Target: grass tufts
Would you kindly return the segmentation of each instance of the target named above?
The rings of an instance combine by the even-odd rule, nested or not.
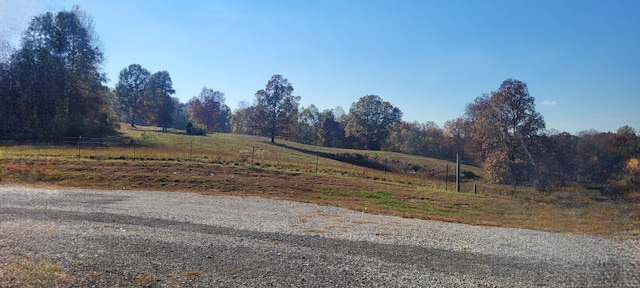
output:
[[[630,193],[627,200],[603,198],[599,192],[576,187],[570,190],[541,192],[531,188],[519,187],[514,194],[512,186],[496,185],[482,179],[484,174],[480,166],[462,165],[464,175],[460,193],[454,192],[453,172],[446,173],[454,165],[449,161],[382,151],[351,150],[312,146],[280,140],[274,146],[267,138],[254,136],[216,133],[198,137],[183,134],[155,132],[154,127],[139,127],[134,129],[124,124],[121,129],[126,138],[105,147],[61,146],[5,145],[0,162],[0,179],[1,183],[41,184],[88,188],[186,191],[207,194],[218,194],[267,197],[336,206],[369,213],[396,215],[407,217],[473,224],[603,235],[640,233],[640,192]]]
[[[392,192],[385,191],[381,191],[369,192],[363,191],[365,192],[358,192],[355,194],[359,197],[374,199],[386,199],[391,197],[392,196]]]
[[[51,287],[61,283],[69,278],[67,274],[62,273],[60,265],[48,262],[36,262],[24,259],[5,262],[4,259],[0,266],[0,287]]]

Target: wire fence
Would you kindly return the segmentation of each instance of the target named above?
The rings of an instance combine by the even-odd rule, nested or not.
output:
[[[426,188],[452,192],[456,191],[455,181],[449,181],[450,175],[455,179],[455,171],[447,172],[445,179],[435,179],[408,172],[392,172],[388,169],[375,169],[350,165],[337,166],[317,155],[312,160],[298,161],[283,160],[283,156],[274,151],[268,151],[252,146],[230,152],[222,152],[194,147],[194,141],[186,141],[174,143],[169,147],[156,147],[147,139],[133,139],[129,137],[114,137],[92,138],[75,137],[67,138],[54,142],[31,142],[25,143],[6,141],[0,143],[0,151],[3,164],[0,182],[9,171],[9,163],[27,163],[36,169],[48,169],[58,158],[83,161],[152,161],[183,162],[240,166],[263,169],[284,170],[295,172],[330,174],[422,186]],[[474,193],[486,195],[502,195],[518,197],[531,197],[533,188],[489,184],[472,180],[468,180],[460,182],[460,193]]]

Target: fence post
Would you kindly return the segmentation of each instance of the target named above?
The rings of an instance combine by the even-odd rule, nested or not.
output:
[[[449,190],[448,189],[448,175],[449,169],[449,165],[447,162],[446,167],[445,182],[445,191]]]
[[[460,192],[460,164],[459,155],[457,152],[456,157],[456,192]]]
[[[79,136],[77,144],[78,152],[78,159],[82,158],[81,157],[81,152],[80,148],[81,136]]]

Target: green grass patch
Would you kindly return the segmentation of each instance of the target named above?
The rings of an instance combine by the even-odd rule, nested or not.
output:
[[[357,191],[356,196],[364,198],[377,199],[387,199],[391,198],[392,194],[392,192],[385,191],[381,191],[369,192],[364,191],[362,192],[358,192]]]
[[[425,211],[435,211],[439,208],[434,205],[430,204],[422,204],[421,206],[420,204],[420,209],[424,210]]]
[[[413,203],[406,202],[393,200],[387,200],[377,203],[380,205],[391,208],[395,210],[404,211],[413,210],[419,208],[419,206]]]
[[[461,193],[453,192],[454,183],[443,181],[448,165],[450,176],[453,164],[449,161],[391,152],[352,150],[310,146],[278,139],[276,145],[269,143],[270,139],[256,136],[217,133],[201,136],[156,132],[160,128],[146,127],[132,128],[124,123],[122,141],[103,147],[67,146],[40,146],[13,144],[0,147],[0,181],[8,183],[27,183],[42,182],[65,186],[116,189],[154,189],[174,191],[190,191],[206,194],[229,193],[236,195],[254,195],[337,206],[349,209],[371,213],[481,225],[527,228],[557,231],[571,231],[603,235],[626,231],[640,231],[640,213],[637,208],[640,196],[632,197],[629,203],[613,203],[609,201],[596,201],[588,194],[571,196],[564,192],[542,194],[532,188],[518,188],[518,194],[514,195],[512,186],[496,185],[481,179],[461,182]],[[344,160],[340,161],[342,156],[386,165],[384,169],[375,169],[377,165],[359,166]],[[482,176],[482,167],[463,165],[463,169]],[[387,168],[409,167],[407,171]],[[471,194],[476,184],[478,194]]]

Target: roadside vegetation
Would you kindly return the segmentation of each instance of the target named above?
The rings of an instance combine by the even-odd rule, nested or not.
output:
[[[380,214],[490,226],[522,228],[568,233],[618,236],[638,235],[640,228],[640,193],[630,193],[624,197],[603,197],[600,191],[577,187],[543,192],[534,188],[495,184],[485,179],[482,167],[461,164],[462,177],[461,192],[455,192],[455,163],[443,160],[383,151],[351,150],[311,146],[285,141],[273,145],[267,137],[220,133],[203,136],[191,136],[181,133],[160,133],[161,128],[121,124],[121,138],[94,139],[57,145],[44,145],[32,146],[5,142],[1,148],[1,183],[110,189],[180,191],[196,192],[201,194],[255,196],[331,205],[368,213]]]
[[[46,262],[36,262],[26,259],[4,259],[0,264],[0,287],[51,287],[56,284],[69,282],[72,278],[67,274],[62,272],[61,268],[58,264]]]
[[[253,102],[242,102],[235,111],[225,104],[224,92],[205,87],[184,104],[177,97],[170,74],[165,70],[154,72],[134,63],[123,68],[114,87],[109,87],[101,68],[104,56],[90,16],[76,5],[72,10],[46,13],[32,18],[17,47],[13,47],[0,57],[0,135],[2,170],[0,181],[7,183],[40,183],[50,185],[115,189],[153,189],[262,196],[311,202],[369,212],[474,224],[529,228],[562,232],[603,234],[636,233],[640,225],[638,203],[640,196],[640,136],[632,126],[622,126],[615,133],[586,130],[574,135],[548,128],[525,82],[508,77],[497,89],[474,99],[465,107],[463,116],[445,122],[442,128],[430,121],[423,123],[405,121],[401,110],[377,95],[363,95],[346,111],[339,107],[321,110],[314,106],[300,107],[301,96],[294,94],[294,87],[284,75],[275,74],[255,93]],[[462,193],[454,192],[455,158],[462,159]]]

